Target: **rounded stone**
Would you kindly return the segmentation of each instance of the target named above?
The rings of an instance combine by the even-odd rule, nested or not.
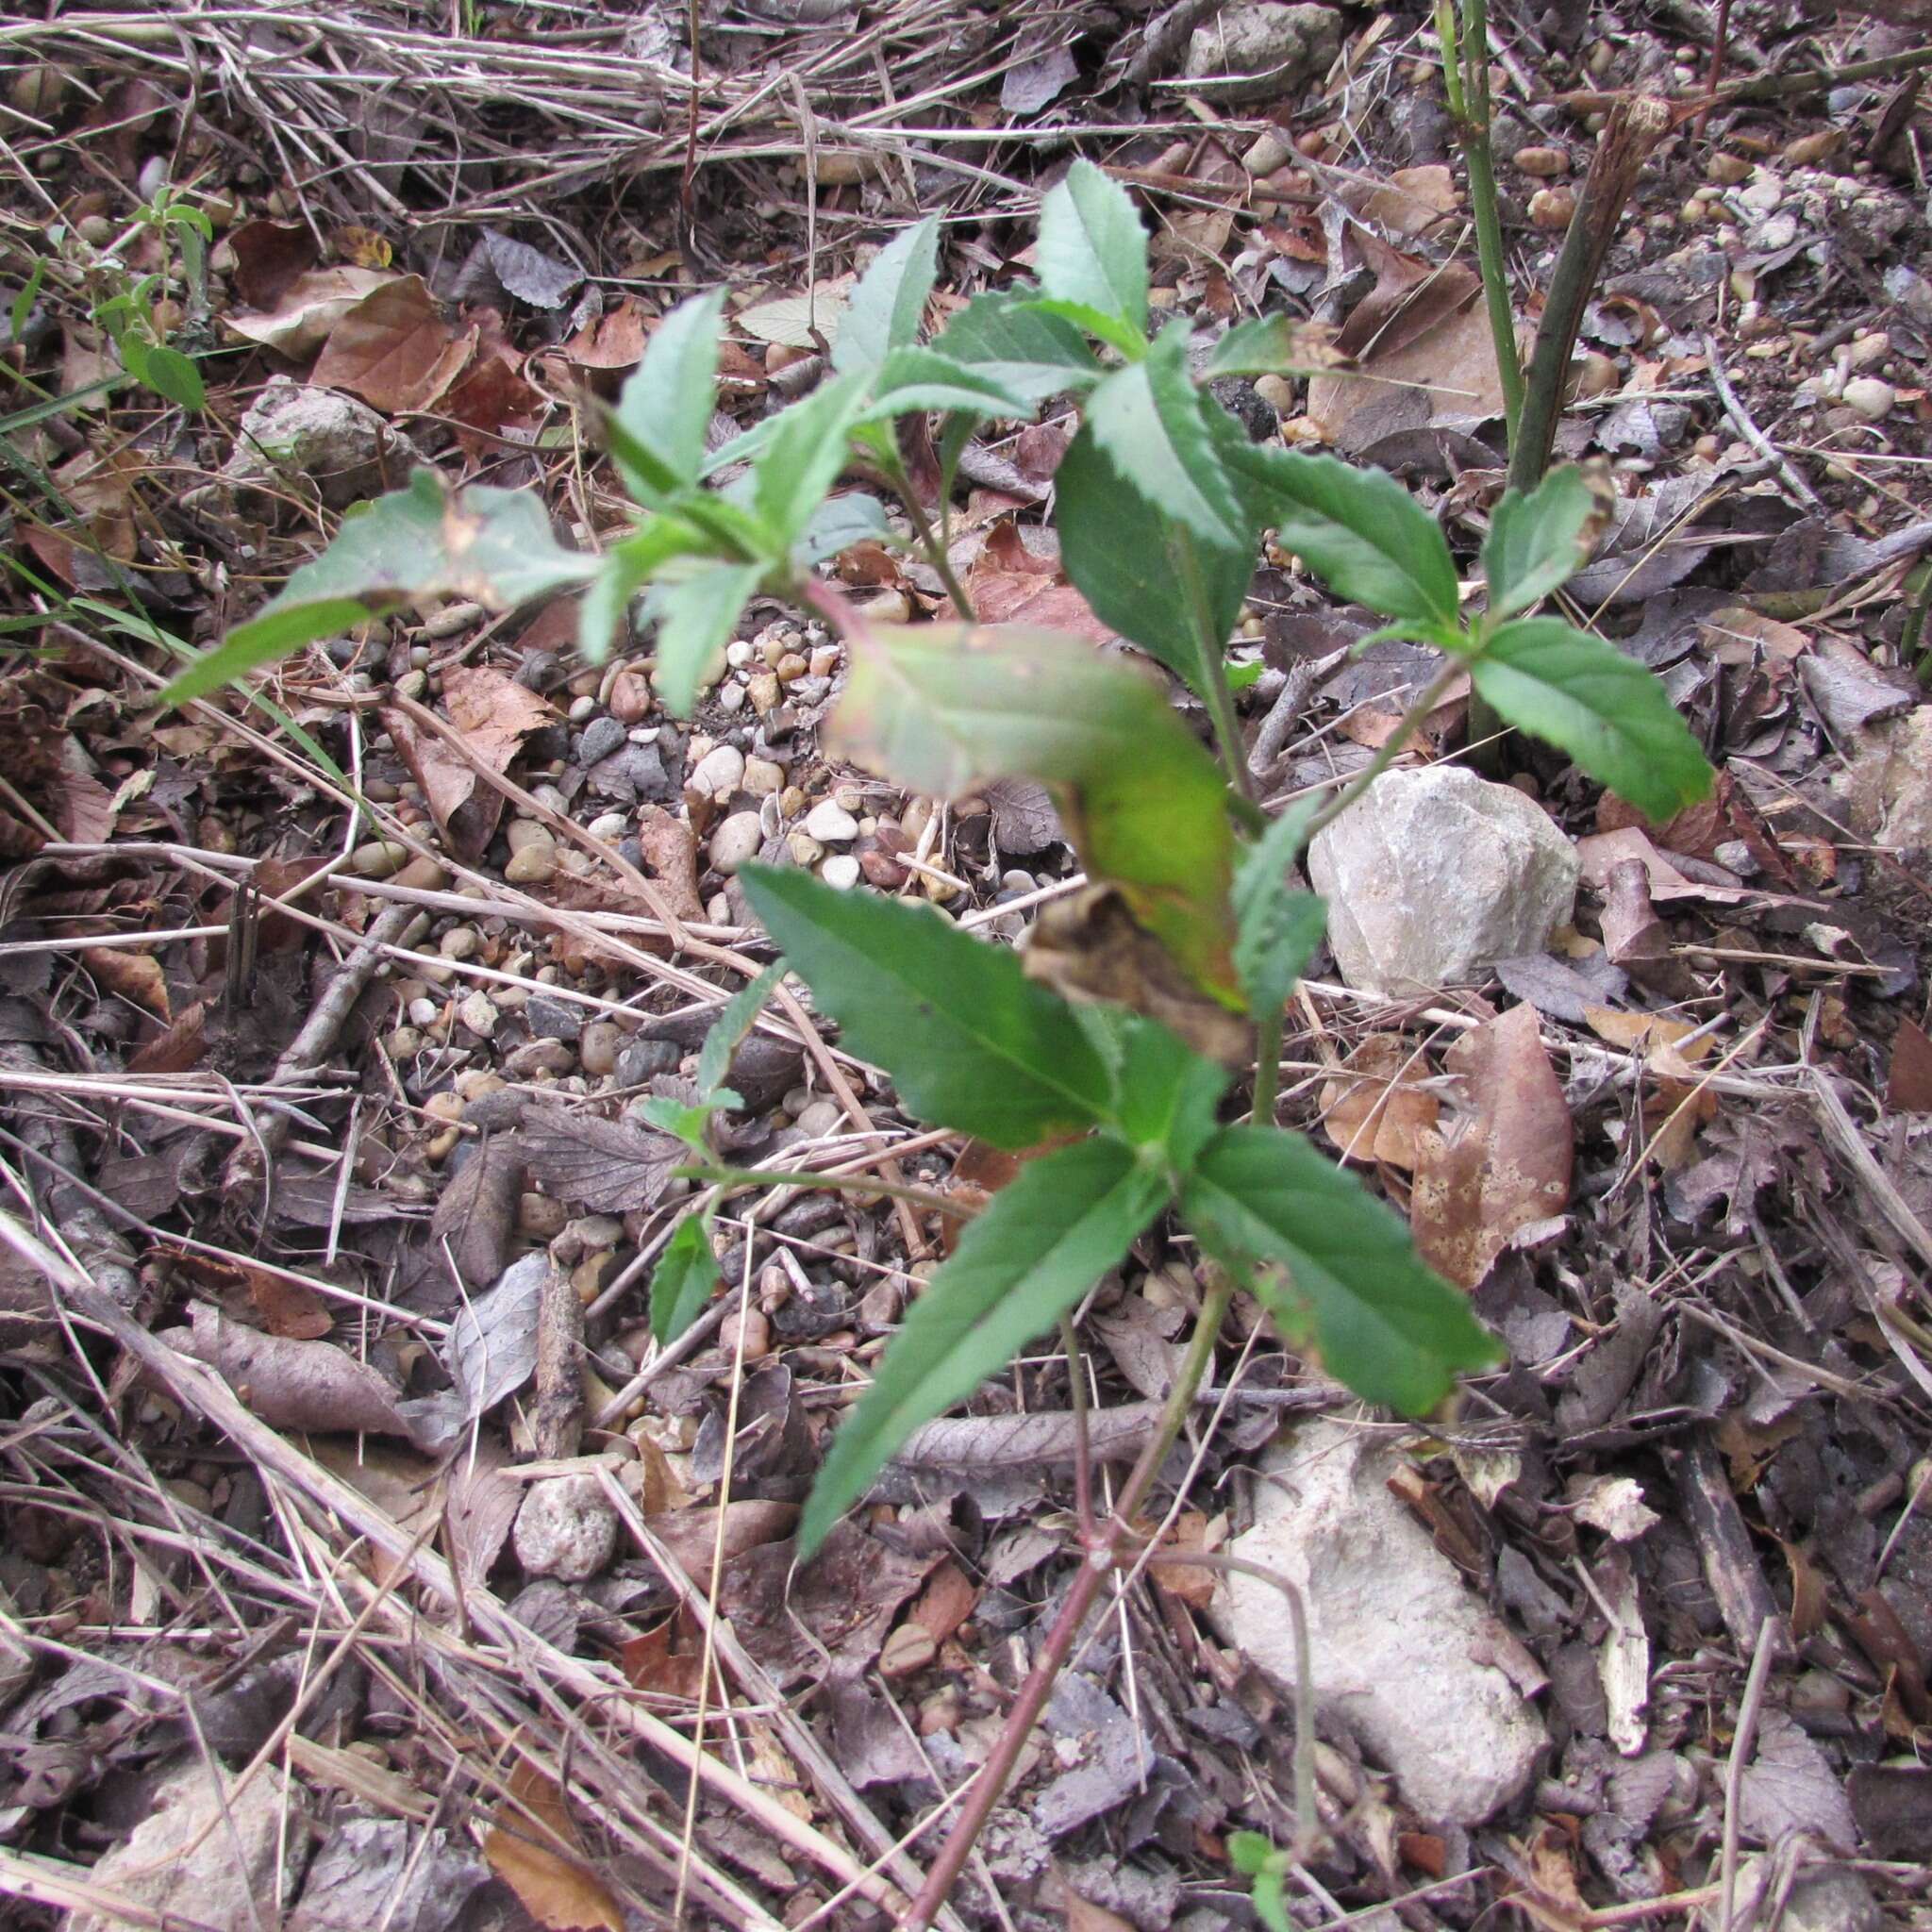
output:
[[[1880,378],[1870,376],[1855,376],[1845,383],[1841,398],[1845,406],[1865,421],[1876,423],[1891,412],[1896,403],[1896,392],[1892,385]]]
[[[505,867],[505,880],[511,885],[542,884],[553,878],[558,869],[559,859],[555,842],[547,838],[527,842],[521,849],[513,851]]]
[[[458,1007],[458,1017],[463,1025],[480,1038],[488,1039],[493,1037],[500,1016],[497,1008],[487,994],[477,990],[466,995]]]
[[[593,1476],[572,1475],[548,1478],[532,1484],[518,1512],[513,1536],[515,1553],[526,1574],[552,1577],[568,1584],[585,1581],[604,1568],[615,1553],[619,1518]]]
[[[807,835],[824,844],[847,843],[858,836],[858,828],[856,817],[834,800],[824,800],[814,807],[805,820],[803,828]]]
[[[756,811],[743,811],[727,816],[713,832],[707,850],[710,862],[720,873],[732,874],[756,858],[764,841],[759,814]]]
[[[719,744],[704,756],[691,771],[689,781],[690,788],[708,797],[727,798],[737,791],[744,775],[747,762],[741,751],[730,744]]]
[[[861,874],[859,860],[850,854],[838,854],[826,859],[820,870],[820,876],[825,884],[841,890],[847,890],[858,884]]]
[[[615,1023],[608,1020],[594,1020],[583,1025],[578,1041],[578,1058],[584,1073],[597,1078],[613,1073],[625,1036]]]

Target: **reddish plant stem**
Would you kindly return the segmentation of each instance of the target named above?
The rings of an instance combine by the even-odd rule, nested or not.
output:
[[[1167,1398],[1159,1423],[1123,1488],[1115,1511],[1097,1540],[1083,1550],[1083,1561],[1042,1649],[1008,1713],[1000,1735],[918,1894],[900,1924],[908,1932],[924,1932],[948,1898],[997,1802],[1071,1653],[1105,1577],[1115,1568],[1132,1536],[1130,1524],[1178,1434],[1207,1366],[1233,1293],[1233,1281],[1219,1273],[1208,1291],[1183,1363]]]

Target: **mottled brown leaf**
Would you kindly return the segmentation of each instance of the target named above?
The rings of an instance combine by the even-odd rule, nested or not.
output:
[[[1541,1042],[1534,1008],[1521,1006],[1466,1034],[1445,1056],[1445,1069],[1461,1079],[1459,1111],[1447,1124],[1420,1133],[1410,1216],[1422,1256],[1451,1281],[1473,1291],[1519,1228],[1562,1214],[1570,1200],[1574,1134],[1567,1103]]]
[[[501,1133],[489,1136],[441,1193],[430,1223],[431,1240],[440,1247],[445,1241],[459,1275],[473,1288],[483,1289],[497,1281],[508,1262],[523,1175],[522,1153],[514,1134]]]
[[[532,1106],[525,1115],[524,1152],[530,1177],[557,1198],[608,1214],[653,1207],[660,1197],[673,1171],[687,1156],[687,1149],[673,1137],[552,1108]]]
[[[198,1303],[191,1312],[192,1328],[167,1337],[179,1350],[215,1368],[254,1413],[275,1426],[323,1433],[354,1432],[406,1437],[410,1433],[400,1413],[396,1392],[378,1371],[328,1342],[272,1337],[225,1319],[218,1310]]]
[[[443,320],[440,306],[420,276],[405,275],[387,281],[340,316],[310,374],[311,382],[355,394],[381,412],[391,414],[427,409],[440,400],[473,356],[477,339],[475,327],[458,333]]]

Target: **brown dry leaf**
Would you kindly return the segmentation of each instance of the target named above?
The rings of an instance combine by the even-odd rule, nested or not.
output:
[[[555,1108],[531,1105],[525,1113],[524,1152],[530,1178],[553,1197],[603,1213],[623,1213],[654,1206],[662,1194],[674,1169],[689,1157],[684,1144],[673,1137]]]
[[[1204,1613],[1212,1604],[1219,1583],[1218,1572],[1206,1565],[1158,1562],[1150,1566],[1149,1575],[1162,1595],[1191,1609]],[[1200,1555],[1208,1552],[1210,1519],[1199,1510],[1185,1510],[1178,1516],[1170,1531],[1161,1539],[1160,1550],[1175,1555]]]
[[[1932,1040],[1919,1024],[1907,1017],[1901,1021],[1895,1037],[1886,1096],[1887,1108],[1894,1112],[1932,1113]]]
[[[669,1618],[625,1641],[620,1651],[620,1664],[629,1684],[641,1690],[688,1702],[696,1701],[702,1678],[702,1644],[689,1612],[681,1606]]]
[[[647,319],[636,301],[627,299],[585,326],[562,344],[560,353],[570,362],[585,369],[629,369],[641,361],[648,336]]]
[[[441,1192],[430,1222],[430,1239],[439,1250],[445,1241],[460,1279],[476,1289],[488,1288],[499,1278],[508,1261],[523,1174],[522,1154],[513,1133],[491,1134]]]
[[[507,1795],[484,1841],[483,1857],[496,1875],[509,1886],[531,1917],[548,1932],[625,1932],[625,1916],[613,1893],[580,1861],[584,1844],[556,1783],[520,1759],[507,1778]]]
[[[158,1242],[150,1251],[150,1259],[178,1271],[213,1295],[228,1314],[273,1336],[313,1341],[328,1335],[334,1324],[324,1300],[303,1283],[258,1267],[243,1257],[218,1256]]]
[[[1457,263],[1437,267],[1391,248],[1358,229],[1354,242],[1378,277],[1377,286],[1357,308],[1336,339],[1337,349],[1355,358],[1354,372],[1324,374],[1310,380],[1307,416],[1338,450],[1359,451],[1396,430],[1484,420],[1501,411],[1502,394],[1492,339],[1481,302],[1479,277]]]
[[[532,425],[547,405],[543,394],[529,384],[511,362],[499,355],[481,355],[449,390],[442,400],[441,413],[462,425],[458,438],[475,454],[513,427]]]
[[[142,1008],[167,1024],[173,1017],[161,965],[152,955],[123,948],[89,947],[82,949],[81,959],[97,982],[107,991]]]
[[[1070,999],[1120,1005],[1161,1022],[1201,1054],[1230,1067],[1240,1066],[1252,1050],[1252,1030],[1247,1021],[1219,1005],[1196,987],[1160,941],[1138,925],[1117,887],[1091,884],[1074,895],[1041,908],[1022,956],[1026,976]]]
[[[948,1559],[933,1574],[908,1614],[908,1621],[920,1626],[939,1644],[948,1641],[974,1613],[979,1599],[979,1589],[958,1564]]]
[[[358,225],[347,225],[333,230],[329,242],[338,259],[368,269],[388,269],[392,263],[393,250],[388,239],[377,232]]]
[[[234,258],[232,285],[245,309],[268,313],[278,308],[297,280],[319,266],[320,258],[314,239],[308,225],[256,219],[231,230],[225,240]]]
[[[1461,1111],[1445,1132],[1430,1129],[1420,1134],[1410,1213],[1420,1251],[1448,1279],[1473,1291],[1518,1230],[1562,1214],[1570,1200],[1574,1132],[1563,1092],[1541,1042],[1535,1008],[1521,1005],[1461,1038],[1445,1055],[1445,1070],[1461,1079]]]
[[[1441,1101],[1427,1087],[1431,1071],[1425,1058],[1400,1034],[1378,1033],[1366,1036],[1343,1061],[1336,1075],[1324,1083],[1321,1097],[1323,1133],[1347,1159],[1383,1162],[1408,1172],[1416,1166],[1418,1137],[1435,1127],[1441,1111]]]
[[[401,1416],[396,1391],[375,1369],[327,1342],[271,1336],[242,1326],[203,1303],[192,1307],[190,1331],[173,1331],[168,1338],[180,1351],[215,1368],[259,1418],[276,1426],[325,1434],[356,1432],[402,1437],[411,1433]]]
[[[1391,234],[1406,239],[1419,237],[1459,208],[1459,197],[1451,170],[1443,164],[1431,164],[1394,171],[1389,183],[1371,192],[1362,206],[1361,214]]]
[[[556,721],[548,703],[501,672],[487,666],[459,666],[445,674],[443,706],[469,756],[419,727],[399,710],[383,710],[383,722],[422,789],[425,804],[457,857],[473,862],[487,846],[504,809],[503,793],[479,780],[478,767],[501,775],[508,771],[527,734]]]
[[[1083,595],[1062,577],[1058,558],[1041,557],[1028,550],[1015,523],[1006,518],[990,530],[969,574],[966,589],[981,622],[1037,625],[1103,644],[1111,642],[1116,634],[1095,616]]]
[[[68,843],[101,843],[111,838],[117,814],[112,791],[95,775],[92,760],[77,740],[68,734],[59,740],[58,770],[47,775],[47,810]]]
[[[322,348],[340,319],[391,278],[387,274],[348,265],[338,265],[299,274],[284,290],[273,310],[237,310],[222,318],[225,326],[235,334],[294,360],[303,360]]]
[[[658,887],[675,915],[681,921],[701,922],[707,915],[697,881],[697,849],[695,837],[689,823],[659,805],[641,808],[634,829],[641,853],[641,870]]]
[[[188,1072],[198,1063],[207,1048],[205,1030],[207,1012],[205,1002],[196,1001],[183,1010],[162,1033],[142,1046],[129,1060],[128,1072],[142,1075]]]
[[[1690,1024],[1665,1016],[1627,1013],[1594,1006],[1586,1008],[1584,1021],[1607,1043],[1644,1054],[1652,1081],[1646,1088],[1641,1111],[1650,1157],[1668,1172],[1679,1172],[1696,1158],[1695,1129],[1717,1113],[1718,1097],[1710,1088],[1699,1086],[1696,1063],[1707,1056],[1714,1041],[1706,1034],[1681,1049],[1678,1042],[1696,1030]]]
[[[119,362],[100,331],[85,324],[62,324],[61,332],[60,394],[75,397],[121,374]],[[75,407],[90,409],[102,408],[106,400],[105,392],[96,392]]]
[[[339,318],[309,375],[311,383],[350,392],[387,414],[426,410],[441,397],[471,359],[478,338],[475,327],[458,333],[443,320],[439,304],[420,276],[405,275],[385,282]]]
[[[508,1474],[508,1448],[494,1436],[479,1433],[467,1440],[450,1466],[442,1503],[451,1557],[460,1584],[467,1588],[482,1588],[500,1553],[526,1491],[524,1485]]]
[[[720,1536],[718,1508],[708,1506],[645,1516],[646,1526],[691,1580],[708,1588],[715,1545]],[[755,1548],[789,1538],[797,1522],[800,1507],[796,1503],[764,1500],[742,1500],[725,1505],[723,1529],[724,1556],[726,1562]]]

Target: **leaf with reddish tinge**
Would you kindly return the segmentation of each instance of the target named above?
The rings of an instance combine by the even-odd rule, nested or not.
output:
[[[1448,1127],[1420,1133],[1410,1217],[1420,1253],[1445,1277],[1473,1291],[1519,1229],[1562,1214],[1570,1199],[1574,1133],[1567,1102],[1539,1034],[1536,1010],[1524,1005],[1482,1025],[1457,1042],[1445,1057],[1445,1069],[1462,1081],[1462,1112]]]
[[[422,790],[425,803],[457,857],[470,862],[479,857],[494,832],[504,807],[504,794],[479,778],[479,767],[498,774],[506,774],[528,734],[557,721],[546,702],[499,671],[486,666],[462,666],[446,673],[443,696],[450,720],[465,740],[463,752],[420,727],[401,710],[384,709],[383,721]]]
[[[468,363],[475,349],[477,333],[474,327],[458,333],[442,317],[441,308],[420,276],[408,275],[387,281],[340,317],[311,372],[310,382],[356,394],[375,408],[389,414],[428,409],[441,397]]]
[[[1419,1137],[1434,1128],[1441,1108],[1429,1085],[1431,1071],[1421,1051],[1399,1034],[1371,1034],[1363,1039],[1322,1089],[1322,1131],[1347,1159],[1381,1162],[1408,1171],[1416,1166]]]
[[[581,1861],[584,1843],[557,1784],[520,1759],[512,1766],[507,1783],[507,1795],[484,1841],[483,1856],[492,1871],[514,1892],[527,1913],[546,1932],[625,1932],[625,1914],[609,1889]]]

